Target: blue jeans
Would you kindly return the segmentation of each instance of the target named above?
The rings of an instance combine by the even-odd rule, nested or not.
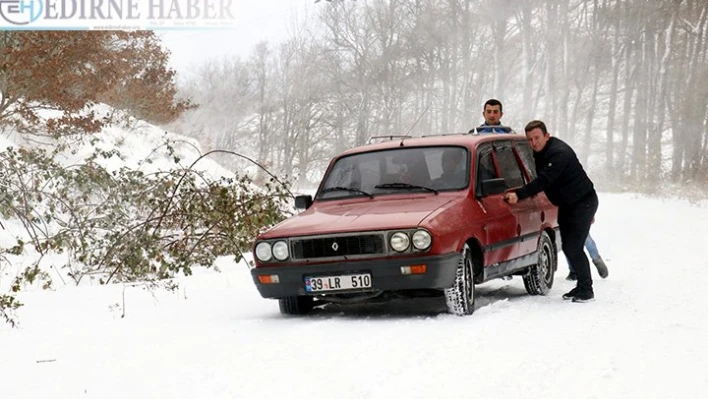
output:
[[[595,259],[601,258],[595,242],[589,233],[584,244],[585,248],[588,252],[592,260],[597,260]],[[566,255],[566,258],[570,272],[574,272],[574,270]]]

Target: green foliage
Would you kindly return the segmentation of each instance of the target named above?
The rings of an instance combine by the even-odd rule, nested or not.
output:
[[[101,283],[155,281],[172,277],[179,272],[189,275],[193,265],[211,267],[216,257],[233,255],[238,262],[262,229],[284,219],[288,193],[287,185],[268,183],[265,188],[256,188],[247,176],[213,179],[191,168],[182,168],[170,142],[160,147],[175,162],[174,169],[147,174],[139,169],[121,168],[112,172],[101,166],[101,160],[122,156],[117,150],[105,151],[98,149],[81,164],[65,167],[53,160],[54,154],[44,150],[8,149],[0,154],[0,215],[5,219],[18,219],[24,227],[23,237],[18,237],[15,245],[0,250],[4,256],[22,254],[29,246],[41,256],[16,279],[11,291],[18,292],[24,284],[41,282],[44,288],[51,287],[51,278],[39,268],[42,257],[50,253],[66,253],[68,263],[61,266],[77,285],[86,276],[97,278]],[[0,298],[0,311],[15,309],[19,304],[8,296]]]
[[[0,294],[0,315],[4,321],[14,327],[17,325],[15,311],[23,305],[18,302],[14,296],[4,294]]]

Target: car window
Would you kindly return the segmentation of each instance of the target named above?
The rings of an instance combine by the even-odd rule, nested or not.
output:
[[[525,167],[528,171],[532,179],[534,179],[537,177],[534,158],[532,149],[527,141],[516,141],[515,145],[518,151],[520,157]]]
[[[476,174],[477,177],[476,182],[476,191],[481,192],[483,180],[492,179],[498,177],[494,163],[493,156],[493,149],[491,144],[485,144],[480,146],[477,153],[478,155]]]
[[[453,189],[460,189],[468,186],[468,173],[470,163],[467,150],[460,147],[439,147],[438,149],[426,151],[426,160],[429,167],[430,181],[429,186],[438,190]]]
[[[478,158],[479,158],[477,172],[477,180],[481,182],[483,180],[490,179],[498,177],[494,164],[492,153],[492,149],[491,145],[487,145],[480,148]]]
[[[509,188],[516,188],[524,185],[524,178],[510,142],[505,142],[495,145],[495,151],[501,175],[505,180]]]
[[[401,193],[401,187],[380,187],[387,185],[405,184],[433,188],[437,190],[458,190],[469,186],[469,155],[466,148],[454,146],[437,146],[435,147],[411,147],[349,155],[338,159],[324,178],[324,183],[318,195],[319,199],[367,195],[365,193],[374,194]]]

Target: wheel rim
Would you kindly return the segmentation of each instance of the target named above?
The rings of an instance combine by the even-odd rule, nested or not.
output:
[[[468,251],[465,258],[464,279],[464,290],[466,302],[471,306],[474,301],[474,289],[475,291],[473,276],[473,268],[471,256],[470,256]]]
[[[539,274],[543,277],[545,282],[550,282],[552,278],[551,265],[551,255],[550,246],[544,242],[540,253],[538,262]]]

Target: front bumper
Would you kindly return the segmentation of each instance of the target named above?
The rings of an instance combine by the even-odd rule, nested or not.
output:
[[[316,265],[291,265],[272,267],[259,267],[251,270],[252,278],[261,296],[265,298],[280,298],[294,296],[333,294],[352,292],[383,291],[390,291],[414,289],[442,289],[451,287],[454,282],[460,253],[454,253],[445,255],[398,259],[392,258],[372,260],[347,261]],[[309,293],[305,289],[305,276],[335,276],[370,272],[372,280],[372,288],[342,291]],[[403,275],[401,271],[402,266],[427,265],[426,273],[420,274]],[[262,275],[278,275],[278,283],[263,284],[257,278]]]

